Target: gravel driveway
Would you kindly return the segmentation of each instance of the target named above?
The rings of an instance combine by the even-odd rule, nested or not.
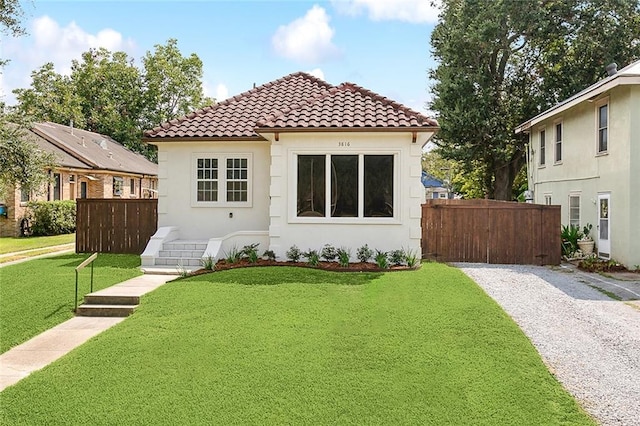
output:
[[[640,425],[640,310],[622,302],[613,300],[581,282],[575,273],[557,268],[511,265],[456,264],[459,268],[483,288],[515,320],[537,349],[550,370],[564,386],[598,422],[604,425]]]

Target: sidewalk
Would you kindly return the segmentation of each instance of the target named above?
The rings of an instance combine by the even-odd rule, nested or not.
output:
[[[96,335],[125,320],[127,318],[95,317],[75,317],[59,325],[0,355],[0,391],[16,383],[31,373],[40,369],[53,362]],[[177,275],[142,275],[99,291],[93,294],[103,293],[110,295],[141,296],[178,277]]]
[[[0,255],[0,268],[6,266],[15,264],[38,258],[48,257],[75,251],[75,243],[69,243],[65,244],[38,248],[9,253],[7,253]],[[18,258],[9,262],[4,262],[5,259],[14,258],[14,257]],[[38,255],[30,256],[30,254],[36,252],[45,252]]]

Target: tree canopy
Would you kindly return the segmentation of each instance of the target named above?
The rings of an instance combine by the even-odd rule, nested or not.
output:
[[[514,135],[515,127],[561,100],[594,83],[605,75],[605,66],[612,61],[625,65],[640,56],[640,5],[634,0],[567,0],[558,2],[529,0],[443,0],[440,19],[431,36],[432,50],[439,65],[429,73],[433,80],[431,109],[436,112],[441,128],[436,140],[439,153],[445,158],[458,161],[466,173],[474,173],[479,190],[489,197],[506,200],[513,199],[513,183],[525,163],[526,135]]]
[[[169,39],[166,45],[156,45],[153,53],[146,52],[141,70],[125,52],[112,52],[103,48],[85,51],[79,60],[72,61],[71,74],[67,76],[55,72],[53,63],[48,63],[31,73],[31,84],[29,88],[14,90],[18,103],[13,109],[13,116],[24,116],[33,121],[50,121],[62,124],[68,124],[73,121],[74,126],[107,135],[131,149],[144,154],[154,160],[155,150],[141,142],[142,131],[214,102],[214,100],[204,97],[202,85],[202,63],[195,53],[186,58],[181,55],[175,39]]]

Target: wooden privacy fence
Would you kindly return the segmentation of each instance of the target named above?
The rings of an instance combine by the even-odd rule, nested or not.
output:
[[[559,264],[561,259],[561,237],[560,206],[550,206],[490,200],[437,200],[433,199],[422,206],[422,258],[447,262],[475,262],[495,264],[533,264],[538,265]]]
[[[141,254],[152,235],[157,231],[157,199],[77,199],[76,234],[76,253],[92,252],[109,253],[122,253]]]

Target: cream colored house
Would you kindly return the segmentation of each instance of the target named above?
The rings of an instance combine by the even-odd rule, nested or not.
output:
[[[259,242],[259,251],[272,250],[282,259],[293,244],[302,249],[321,249],[324,244],[351,249],[354,256],[357,248],[364,245],[385,250],[405,248],[419,251],[421,240],[420,219],[424,193],[420,178],[422,148],[438,129],[437,122],[393,101],[351,83],[334,86],[304,73],[294,73],[146,132],[145,141],[158,147],[159,173],[158,231],[142,255],[143,267],[168,266],[199,267],[201,258],[218,258],[231,248]]]
[[[561,205],[563,224],[583,227],[587,224],[593,224],[592,234],[599,256],[606,259],[616,259],[631,269],[640,263],[640,60],[619,71],[611,69],[608,77],[519,126],[515,131],[529,134],[529,159],[528,164],[529,188],[534,191],[534,203]]]

